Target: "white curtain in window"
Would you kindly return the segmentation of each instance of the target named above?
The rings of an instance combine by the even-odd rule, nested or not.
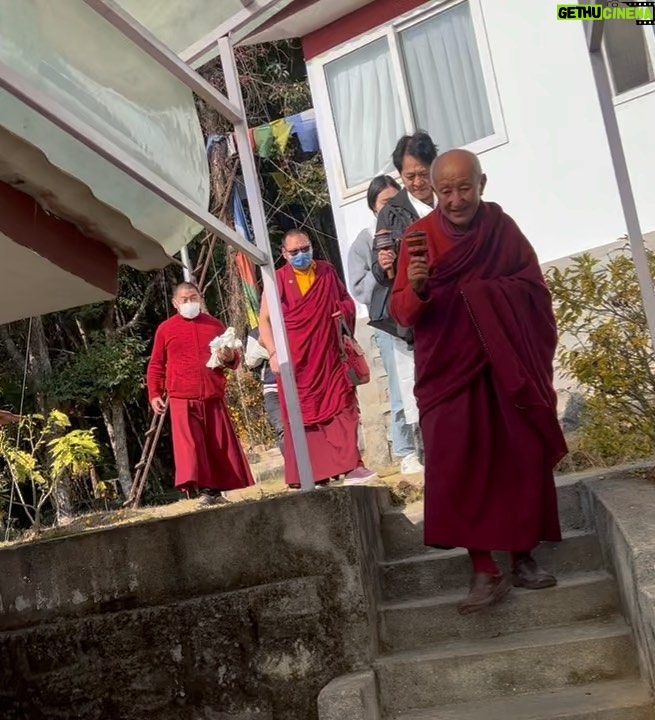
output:
[[[399,106],[398,91],[391,72],[389,45],[386,38],[382,38],[326,65],[325,71],[347,187],[353,187],[368,181],[380,173],[389,172],[392,168],[391,155],[398,140],[405,131]]]
[[[401,44],[417,127],[427,130],[441,151],[459,147],[493,134],[494,130],[479,54],[468,1],[407,29],[400,34]]]

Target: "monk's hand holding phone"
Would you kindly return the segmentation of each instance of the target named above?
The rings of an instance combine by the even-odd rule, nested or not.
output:
[[[408,267],[408,279],[411,286],[418,295],[423,295],[426,291],[429,272],[428,267],[427,244],[427,238],[424,232],[419,231],[415,231],[408,234],[403,241],[406,245],[410,257]]]

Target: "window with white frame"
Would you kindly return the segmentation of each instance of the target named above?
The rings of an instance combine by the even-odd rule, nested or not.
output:
[[[655,26],[640,26],[633,22],[616,19],[606,21],[603,33],[604,39],[604,48],[610,73],[614,94],[618,96],[628,92],[635,91],[655,82]]]
[[[442,152],[450,148],[468,146],[476,150],[475,144],[494,137],[501,122],[492,111],[489,60],[484,67],[470,1],[464,0],[456,3],[439,3],[437,8],[380,31],[377,37],[341,57],[326,63],[324,69],[341,159],[345,189],[356,189],[378,174],[392,170],[391,154],[400,135],[418,128],[426,130]]]

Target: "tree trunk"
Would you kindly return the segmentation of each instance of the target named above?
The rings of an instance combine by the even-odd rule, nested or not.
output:
[[[124,408],[122,401],[114,399],[111,404],[101,409],[115,459],[119,484],[126,499],[130,495],[132,484],[132,476],[128,448],[127,435]]]
[[[43,415],[47,416],[51,406],[47,395],[48,385],[52,372],[52,366],[49,353],[48,343],[42,317],[33,317],[32,322],[32,328],[29,361],[29,373],[37,407]],[[57,481],[51,497],[55,509],[57,525],[65,524],[71,520],[74,514],[71,496],[72,492],[72,483],[70,477],[64,473]],[[51,464],[50,452],[48,451],[48,463]],[[63,434],[63,430],[55,434]]]
[[[32,322],[32,327],[28,366],[29,377],[35,396],[35,400],[39,411],[46,416],[50,408],[47,397],[47,385],[52,373],[52,368],[44,326],[41,317],[33,317]]]
[[[65,525],[73,520],[74,514],[71,498],[72,492],[72,483],[70,478],[65,472],[56,482],[54,490],[51,497],[56,511],[56,525]]]

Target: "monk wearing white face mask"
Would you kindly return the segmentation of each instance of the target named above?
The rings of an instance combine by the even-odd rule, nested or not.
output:
[[[219,320],[202,311],[202,299],[198,288],[193,283],[183,282],[175,288],[172,301],[177,313],[158,327],[147,373],[147,381],[150,403],[156,414],[165,413],[164,395],[168,397],[171,415],[172,433],[176,472],[175,487],[195,496],[199,491],[201,503],[208,505],[217,500],[222,491],[243,488],[254,483],[245,455],[234,430],[224,401],[226,380],[223,368],[235,369],[241,360],[238,351],[225,348],[219,351],[219,358],[223,366],[211,369],[206,366],[212,352],[208,343],[225,332],[225,328]]]

